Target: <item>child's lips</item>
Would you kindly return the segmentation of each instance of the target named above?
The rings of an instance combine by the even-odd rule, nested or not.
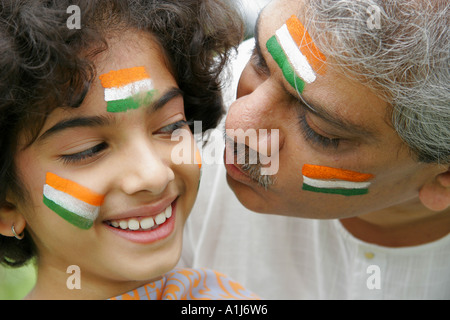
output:
[[[141,220],[144,218],[155,217],[164,212],[169,207],[177,200],[178,196],[170,196],[149,204],[117,214],[113,214],[102,221],[106,222],[111,221],[115,221],[128,220],[132,218],[137,218]]]
[[[165,222],[168,219],[172,217],[172,207],[170,204],[164,211],[160,213],[155,216],[145,217],[133,217],[125,219],[108,220],[107,222],[110,226],[124,230],[138,231],[148,230],[153,228],[154,229]]]
[[[149,244],[166,238],[174,232],[175,228],[175,221],[177,198],[159,213],[155,215],[143,214],[144,212],[139,209],[140,216],[134,216],[130,217],[121,215],[122,218],[107,220],[103,221],[109,230],[111,230],[115,234],[125,239],[136,243]],[[136,210],[131,211],[136,213]]]

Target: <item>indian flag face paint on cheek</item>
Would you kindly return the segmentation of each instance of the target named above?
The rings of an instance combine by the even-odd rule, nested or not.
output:
[[[368,189],[371,184],[370,180],[371,180],[375,177],[371,174],[360,173],[352,171],[321,166],[313,165],[305,165],[302,170],[303,178],[303,190],[321,193],[335,194],[347,196],[363,195],[368,193]]]
[[[317,73],[322,74],[326,71],[326,58],[318,49],[312,40],[310,36],[302,24],[296,16],[292,16],[279,30],[277,30],[275,35],[269,39],[266,45],[267,49],[282,71],[285,78],[297,92],[302,93],[306,83],[311,83],[315,81]]]
[[[104,196],[94,192],[72,181],[60,177],[52,173],[47,173],[43,193],[43,201],[45,205],[65,220],[79,228],[86,230],[92,227],[93,223],[97,219],[100,207],[104,200]]]
[[[113,113],[122,112],[126,112],[127,110],[138,109],[141,105],[146,104],[152,100],[156,92],[152,81],[145,68],[143,67],[136,67],[134,68],[124,69],[116,71],[112,71],[99,77],[102,85],[105,89],[105,100],[107,103],[107,111]],[[141,95],[141,94],[144,94],[144,100]]]

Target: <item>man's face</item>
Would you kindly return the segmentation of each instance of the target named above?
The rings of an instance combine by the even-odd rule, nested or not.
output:
[[[244,206],[257,212],[315,218],[341,218],[359,215],[406,203],[418,201],[418,190],[435,172],[435,166],[418,163],[390,125],[389,105],[376,94],[365,86],[349,79],[332,66],[332,57],[327,57],[322,69],[315,73],[315,81],[305,82],[302,91],[291,84],[278,56],[269,50],[278,30],[295,14],[301,21],[302,1],[276,0],[265,8],[258,20],[255,51],[242,74],[238,88],[238,99],[230,108],[226,123],[226,129],[278,130],[279,137],[278,146],[269,148],[271,154],[278,152],[279,170],[272,178],[273,183],[263,187],[255,181],[258,177],[249,175],[240,165],[227,165],[227,175],[228,183]],[[361,181],[341,176],[349,173],[355,177],[360,173]],[[325,177],[308,176],[308,171]],[[337,176],[325,176],[331,172]],[[310,181],[315,187],[309,189]]]

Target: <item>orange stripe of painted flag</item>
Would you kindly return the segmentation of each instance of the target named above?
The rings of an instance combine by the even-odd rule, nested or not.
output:
[[[72,196],[82,201],[94,206],[101,206],[104,200],[104,196],[96,193],[88,189],[87,188],[67,179],[62,178],[54,174],[49,172],[46,176],[46,184],[56,189]]]
[[[150,78],[150,77],[144,67],[133,67],[135,68],[123,69],[115,71],[111,71],[108,73],[104,74],[99,77],[102,85],[105,88],[115,88],[124,86],[134,82]]]
[[[196,155],[196,161],[200,169],[202,168],[202,160],[201,155],[199,150],[197,149],[196,153],[195,157]]]
[[[326,58],[318,48],[317,48],[309,34],[300,21],[294,14],[293,16],[287,20],[286,24],[290,34],[293,39],[303,54],[307,59],[311,66],[317,73],[322,74],[325,72],[325,64]]]
[[[349,181],[356,182],[365,182],[374,178],[374,175],[355,172],[353,171],[328,167],[314,165],[310,165],[306,164],[308,165],[304,165],[302,172],[303,175],[313,179],[321,179],[328,180],[333,179]]]

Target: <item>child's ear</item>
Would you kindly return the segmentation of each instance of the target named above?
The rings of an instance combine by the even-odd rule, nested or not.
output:
[[[429,209],[437,212],[442,211],[446,209],[450,206],[450,168],[447,168],[446,172],[439,174],[431,181],[425,184],[421,189],[419,193],[419,198],[423,205]]]
[[[4,202],[6,203],[0,207],[0,234],[6,236],[13,237],[14,235],[12,231],[12,227],[13,225],[17,234],[22,234],[26,226],[26,222],[24,218],[21,213],[17,210],[16,206],[8,202]]]

